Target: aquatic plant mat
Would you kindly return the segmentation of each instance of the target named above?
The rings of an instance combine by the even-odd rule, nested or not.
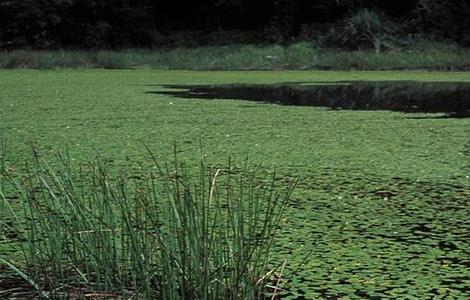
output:
[[[27,178],[26,162],[32,168],[31,143],[36,143],[49,163],[54,162],[55,149],[63,149],[66,144],[72,166],[83,166],[98,153],[102,153],[112,178],[119,175],[119,170],[126,170],[127,182],[146,183],[154,165],[143,145],[148,145],[158,159],[174,165],[172,141],[177,141],[179,161],[187,165],[197,179],[202,144],[206,159],[217,169],[226,170],[228,153],[233,156],[235,176],[239,176],[248,152],[254,167],[263,164],[257,170],[257,179],[267,184],[270,171],[277,168],[278,186],[283,187],[298,178],[299,182],[290,197],[271,247],[269,270],[279,267],[281,289],[276,297],[284,299],[467,299],[470,287],[470,221],[470,119],[443,105],[432,113],[418,108],[422,102],[403,108],[375,108],[367,109],[325,105],[316,106],[282,105],[271,87],[288,87],[287,91],[302,99],[301,90],[316,84],[342,87],[347,94],[355,82],[364,86],[364,96],[376,89],[385,95],[408,92],[401,84],[431,85],[432,99],[439,100],[440,90],[447,101],[452,102],[451,94],[457,97],[459,88],[470,82],[470,73],[422,72],[220,72],[72,70],[41,71],[23,70],[0,71],[0,132],[7,142],[6,165],[21,178]],[[11,226],[0,229],[0,255],[31,277],[15,239],[19,237],[10,228],[14,221],[10,210],[1,208],[0,220]],[[202,91],[199,97],[194,87],[262,87],[264,91],[253,100],[219,91]],[[0,285],[3,291],[12,289],[11,276],[19,277],[8,264],[0,263]],[[16,213],[23,214],[20,195],[13,195],[7,189],[6,198]],[[264,286],[276,285],[279,275]],[[20,287],[32,287],[25,279]],[[378,81],[384,82],[385,86],[374,88]],[[94,287],[96,293],[110,292]],[[371,81],[371,88],[362,84]],[[170,86],[186,87],[177,90]]]

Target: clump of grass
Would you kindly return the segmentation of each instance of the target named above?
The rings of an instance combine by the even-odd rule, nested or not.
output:
[[[102,158],[98,157],[94,162],[80,168],[72,166],[67,154],[58,154],[53,165],[35,150],[33,163],[25,166],[26,176],[15,176],[3,165],[2,176],[14,185],[23,209],[18,211],[11,207],[3,191],[0,195],[3,205],[7,207],[16,221],[15,230],[26,241],[21,244],[24,262],[13,262],[1,257],[3,263],[30,284],[31,288],[44,297],[76,298],[93,295],[97,297],[133,297],[149,299],[262,299],[274,279],[275,263],[270,261],[271,244],[294,184],[279,187],[274,173],[269,180],[257,178],[256,169],[250,171],[248,163],[241,169],[229,162],[226,168],[212,168],[202,159],[197,172],[193,172],[175,158],[175,163],[161,165],[153,155],[154,169],[134,179],[122,172],[113,176]]]

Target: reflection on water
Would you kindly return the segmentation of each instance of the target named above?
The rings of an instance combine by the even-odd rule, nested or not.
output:
[[[369,110],[386,110],[422,113],[446,113],[445,117],[470,117],[470,83],[426,82],[411,82],[349,82],[327,83],[268,85],[197,85],[193,86],[171,85],[163,87],[178,89],[178,91],[169,91],[149,92],[152,93],[170,95],[182,98],[209,99],[236,99],[290,105],[328,107],[332,109]]]

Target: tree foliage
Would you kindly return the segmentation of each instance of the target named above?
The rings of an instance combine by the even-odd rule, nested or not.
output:
[[[161,44],[161,36],[177,31],[192,31],[196,30],[206,32],[238,30],[244,32],[249,31],[264,32],[265,40],[284,42],[291,40],[299,35],[303,25],[310,24],[314,27],[335,26],[356,15],[358,11],[370,10],[398,20],[402,23],[413,25],[408,27],[421,34],[439,37],[449,37],[464,44],[470,44],[470,0],[286,0],[204,0],[188,2],[181,0],[166,1],[161,0],[0,0],[0,48],[8,49],[17,48],[106,48],[153,46]]]
[[[470,45],[470,0],[453,0],[447,1],[425,0],[418,0],[415,10],[415,20],[420,32],[434,34],[440,36],[444,36],[467,45]]]

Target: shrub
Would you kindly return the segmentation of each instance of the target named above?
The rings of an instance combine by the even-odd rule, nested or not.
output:
[[[347,18],[337,27],[332,27],[321,39],[321,44],[324,46],[338,48],[347,48],[355,50],[373,49],[377,52],[381,51],[383,47],[391,47],[390,40],[392,35],[396,30],[395,25],[390,21],[386,21],[380,14],[368,9],[361,9],[351,16]]]

